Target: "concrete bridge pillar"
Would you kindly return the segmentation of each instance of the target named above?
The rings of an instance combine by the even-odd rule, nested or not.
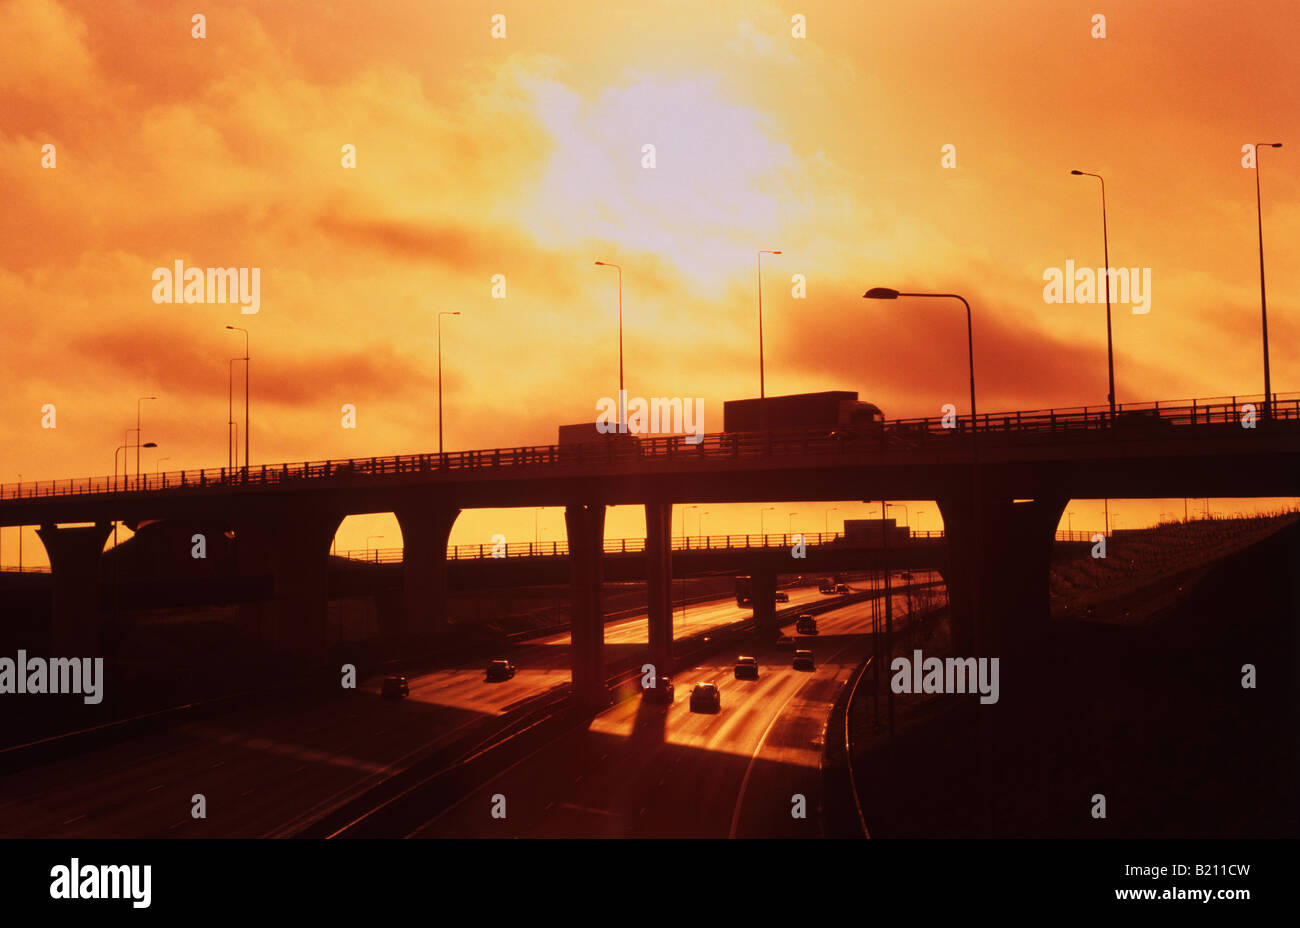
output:
[[[309,503],[299,505],[282,505],[262,508],[254,515],[234,518],[236,553],[241,575],[271,574],[273,584],[273,598],[271,604],[255,604],[262,636],[268,640],[273,650],[297,653],[311,666],[323,666],[327,652],[329,549],[343,516],[322,511]]]
[[[461,510],[447,503],[445,499],[429,496],[405,505],[394,511],[403,535],[403,628],[393,631],[416,636],[439,636],[448,630],[448,571],[446,553],[450,532]]]
[[[1018,648],[1042,633],[1050,614],[1050,563],[1056,528],[1069,498],[1057,496],[1018,501],[991,497],[983,498],[977,515],[971,506],[969,496],[938,500],[948,541],[949,567],[943,572],[949,589],[954,646],[959,654],[975,656],[975,617],[978,612],[981,649],[987,657]]]
[[[103,549],[112,528],[110,523],[98,523],[92,526],[73,526],[61,528],[52,523],[45,523],[37,531],[48,555],[53,586],[51,652],[52,656],[101,656],[103,618],[100,613],[100,566]]]
[[[779,636],[779,629],[776,618],[775,597],[777,582],[777,573],[772,570],[756,570],[751,571],[751,597],[754,613],[755,626],[760,640],[772,640]]]
[[[673,620],[671,597],[671,521],[672,507],[670,503],[645,503],[646,525],[646,564],[648,607],[648,634],[650,658],[656,669],[656,674],[672,674]]]
[[[606,507],[601,503],[566,505],[565,515],[571,573],[571,645],[572,677],[575,701],[581,706],[594,708],[603,704],[607,697],[604,682],[603,572],[602,561]]]

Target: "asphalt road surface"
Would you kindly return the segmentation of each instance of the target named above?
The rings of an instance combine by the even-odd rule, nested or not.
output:
[[[378,677],[323,702],[244,711],[189,723],[0,778],[0,837],[250,837],[286,834],[408,765],[416,756],[450,742],[470,726],[570,681],[569,636],[565,633],[520,646],[509,655],[519,668],[513,680],[486,684],[481,663],[410,677],[411,698],[397,703],[378,699]],[[745,618],[749,613],[728,599],[688,606],[684,622],[678,609],[674,624],[676,637]],[[646,640],[645,615],[607,624],[607,660],[643,650]],[[790,590],[791,606],[823,599],[815,590]],[[196,793],[205,798],[207,818],[196,820],[190,815]]]
[[[860,603],[820,615],[818,636],[800,636],[799,646],[813,649],[817,669],[798,672],[791,667],[791,652],[765,648],[752,652],[760,661],[758,681],[734,679],[732,654],[720,655],[675,678],[676,701],[671,707],[651,704],[636,697],[613,706],[590,723],[543,746],[411,834],[427,837],[820,837],[820,760],[826,720],[839,689],[870,650],[871,603]],[[721,710],[715,714],[690,711],[689,690],[696,681],[713,682],[721,692]],[[895,617],[906,616],[906,596],[894,597]],[[801,796],[804,816],[796,818]]]

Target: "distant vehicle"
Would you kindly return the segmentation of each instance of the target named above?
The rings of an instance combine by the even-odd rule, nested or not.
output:
[[[775,641],[775,646],[777,650],[794,650],[795,639],[791,636],[785,635],[780,635]]]
[[[807,433],[811,429],[823,435],[846,435],[880,434],[884,415],[876,405],[858,400],[858,393],[851,391],[827,391],[825,392],[728,401],[723,403],[724,433],[766,431]]]
[[[807,670],[811,671],[815,669],[813,653],[810,649],[798,649],[794,651],[792,663],[792,668],[798,670]]]
[[[840,594],[846,594],[850,593],[849,585],[842,583],[836,585],[835,589],[835,593]]]
[[[398,699],[404,698],[409,696],[409,687],[406,677],[401,675],[392,675],[384,677],[381,687],[381,697],[386,698]]]
[[[803,635],[815,635],[819,634],[816,619],[810,614],[804,614],[797,617],[795,624],[796,632]]]
[[[787,592],[783,591],[777,591],[775,594],[775,602],[788,603],[789,601],[789,596]]]
[[[836,591],[836,585],[832,578],[823,578],[819,584],[819,592],[825,594],[834,594]]]
[[[737,658],[734,668],[734,675],[736,679],[747,678],[757,680],[759,676],[758,663],[756,657],[742,655]]]
[[[664,676],[657,676],[653,687],[643,687],[642,691],[643,699],[651,702],[671,705],[675,700],[675,689],[670,677]]]
[[[1172,427],[1172,422],[1161,416],[1158,410],[1152,409],[1145,410],[1123,410],[1115,413],[1113,421],[1113,428],[1119,431],[1140,431],[1148,429],[1160,429]]]
[[[901,579],[905,581],[910,581],[914,578],[911,572],[906,572],[906,571],[901,574]]]
[[[737,604],[740,608],[752,605],[752,579],[749,575],[735,576],[734,587]]]
[[[486,670],[486,681],[502,681],[510,679],[514,677],[516,672],[516,668],[510,660],[500,659],[489,661]]]
[[[704,682],[698,682],[693,689],[690,698],[690,708],[692,712],[720,711],[720,693],[715,684]]]

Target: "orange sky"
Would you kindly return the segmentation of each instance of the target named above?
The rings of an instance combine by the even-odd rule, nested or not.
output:
[[[586,420],[617,385],[616,276],[593,259],[623,264],[627,388],[634,395],[705,397],[707,430],[720,429],[722,401],[757,394],[754,249],[784,250],[763,260],[767,392],[853,388],[892,415],[932,415],[947,401],[966,411],[965,328],[959,303],[862,301],[867,286],[961,291],[974,306],[977,379],[982,410],[1105,403],[1105,307],[1042,301],[1045,268],[1102,264],[1098,187],[1071,167],[1107,176],[1111,264],[1152,268],[1151,312],[1113,312],[1119,401],[1218,396],[1262,391],[1254,173],[1240,166],[1243,143],[1284,141],[1262,157],[1273,389],[1299,390],[1300,115],[1295,2],[917,2],[507,3],[206,3],[207,38],[191,38],[192,3],[0,0],[0,290],[7,349],[0,357],[10,413],[0,421],[0,482],[108,473],[139,396],[159,395],[145,407],[146,466],[217,467],[226,461],[227,359],[243,352],[234,324],[251,329],[254,462],[413,452],[436,449],[436,312],[460,310],[443,324],[447,448],[553,442],[557,423]],[[236,305],[154,304],[151,272],[181,259],[189,266],[260,266],[261,312],[243,316]],[[453,542],[532,538],[532,513],[463,516]],[[390,517],[349,520],[339,547],[362,547],[367,533],[400,537]],[[706,531],[757,531],[758,508],[718,509]],[[610,537],[641,532],[635,509],[611,518]],[[794,528],[821,530],[824,507],[805,507]],[[1129,503],[1134,525],[1173,505]],[[1096,527],[1092,503],[1078,503],[1074,527]],[[1108,37],[1092,39],[1090,17],[1104,6]],[[356,404],[357,429],[340,428],[342,404]],[[549,512],[542,538],[562,537],[562,518]],[[807,39],[789,36],[793,12],[807,17]],[[40,428],[43,404],[56,404],[58,428]],[[505,14],[507,38],[491,38],[491,14]],[[791,274],[807,277],[807,299],[791,297]],[[492,275],[506,275],[507,298],[491,298]],[[356,145],[357,168],[340,166],[342,145]],[[656,145],[656,169],[641,168],[643,144]],[[44,144],[56,145],[57,168],[40,167]],[[943,145],[956,146],[957,168],[940,167]],[[0,558],[12,564],[10,528]]]

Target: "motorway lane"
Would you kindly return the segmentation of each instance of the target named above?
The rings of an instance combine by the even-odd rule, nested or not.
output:
[[[546,638],[511,651],[519,670],[513,680],[488,684],[479,664],[410,677],[411,699],[398,703],[378,699],[378,677],[317,704],[242,711],[195,722],[0,777],[0,837],[259,836],[282,833],[287,825],[336,804],[401,769],[412,754],[445,743],[485,716],[501,714],[516,704],[569,682],[568,634]],[[728,599],[688,607],[698,626],[736,621],[749,613]],[[607,624],[611,645],[645,643],[646,618],[642,615]],[[190,818],[191,797],[197,793],[207,798],[207,820]]]
[[[517,763],[431,821],[412,830],[421,837],[728,837],[819,837],[820,759],[825,722],[839,689],[870,648],[871,603],[860,603],[819,615],[820,636],[799,636],[814,652],[818,667],[811,673],[790,668],[791,652],[765,648],[753,652],[761,664],[759,681],[734,680],[731,654],[720,655],[677,677],[676,703],[671,707],[654,706],[635,696],[598,715],[588,727],[567,733]],[[696,681],[715,682],[722,695],[722,709],[717,715],[690,712],[689,690]],[[807,817],[799,820],[791,816],[794,794],[805,796]],[[491,816],[496,795],[505,797],[506,819]],[[896,623],[906,620],[906,596],[894,600]]]

